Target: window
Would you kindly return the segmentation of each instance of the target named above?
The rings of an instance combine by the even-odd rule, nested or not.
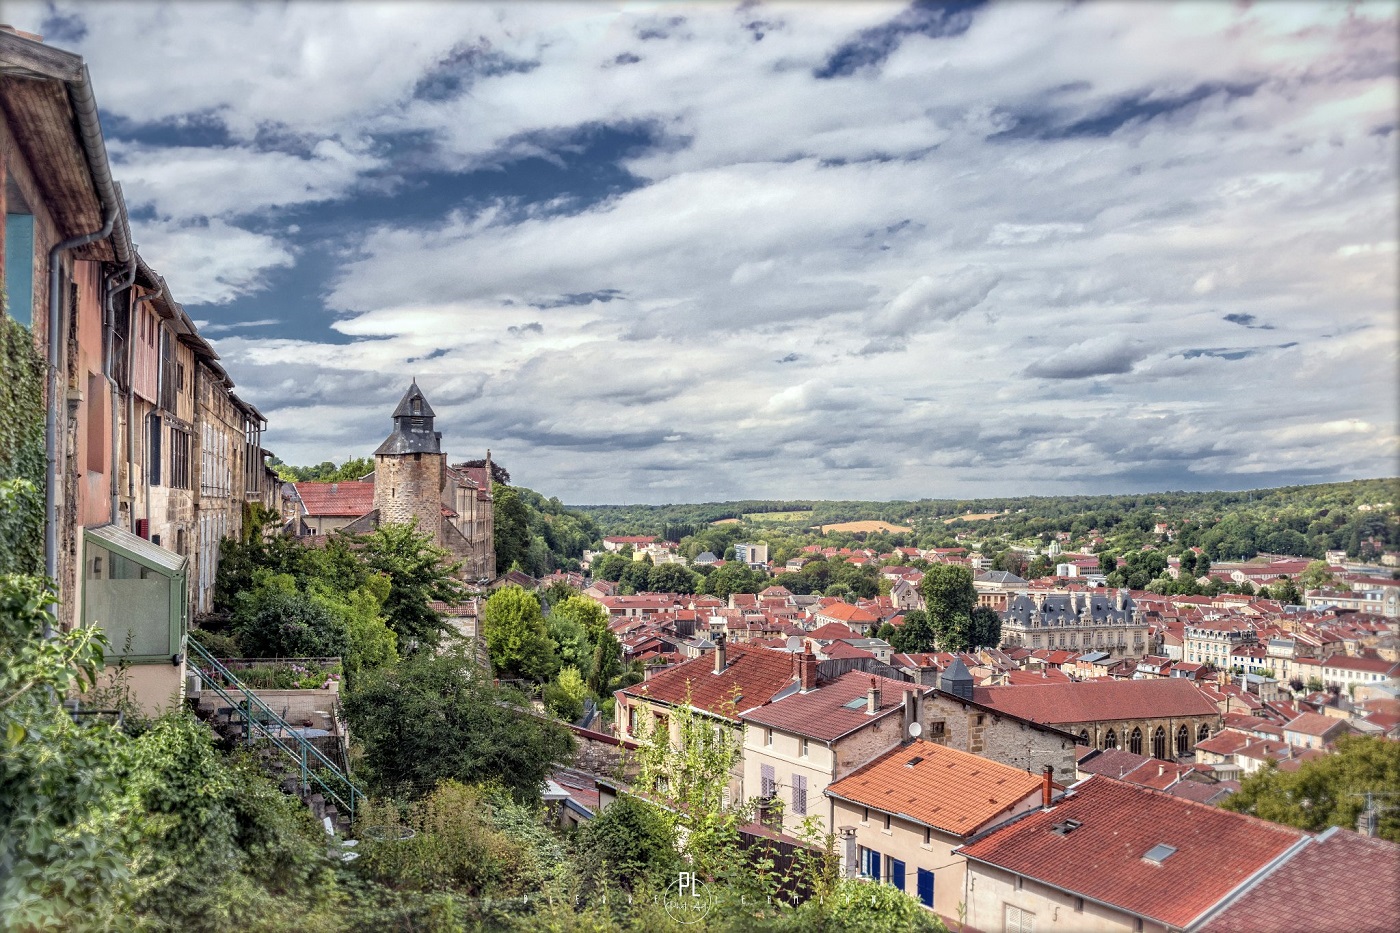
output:
[[[1167,744],[1165,730],[1160,726],[1154,731],[1152,741],[1153,757],[1163,759],[1167,757]]]
[[[1004,911],[1005,929],[1006,933],[1034,933],[1035,925],[1035,914],[1011,905],[1005,905]]]
[[[154,486],[161,486],[162,446],[162,427],[161,418],[157,415],[153,414],[148,417],[148,427],[149,449],[147,468],[149,483]]]
[[[767,747],[772,747],[774,742],[773,737],[773,732],[772,728],[766,727],[764,731],[764,745]]]
[[[868,824],[869,820],[869,807],[863,807],[862,810],[861,822],[864,824]]]
[[[891,830],[891,818],[890,814],[884,814],[884,828],[887,832]]]
[[[876,850],[860,847],[860,872],[863,877],[874,880],[882,880],[882,855]]]
[[[108,399],[107,384],[103,374],[89,372],[87,382],[86,411],[87,415],[86,448],[86,470],[93,472],[104,472],[107,464],[106,436],[107,406]]]
[[[1207,740],[1210,736],[1210,730],[1208,724],[1202,724],[1199,728],[1197,734],[1197,741],[1200,742]]]
[[[917,870],[916,883],[917,897],[923,906],[930,908],[934,907],[934,877],[933,872],[921,868]]]
[[[1076,744],[1087,746],[1091,744],[1087,730],[1081,730]]]
[[[10,317],[26,327],[32,326],[34,296],[33,291],[34,259],[34,219],[31,213],[6,213],[5,218],[4,255],[4,286],[7,310]],[[7,194],[7,207],[13,207],[23,202],[16,191],[12,189]]]
[[[809,739],[805,738],[801,738],[801,745],[800,756],[803,758],[809,758]]]
[[[1105,749],[1118,749],[1118,740],[1115,730],[1109,729],[1105,735],[1102,747]]]
[[[1077,896],[1074,899],[1074,908],[1075,912],[1083,912],[1084,906],[1084,901],[1083,897]]]
[[[1178,756],[1183,756],[1188,753],[1190,744],[1190,736],[1188,728],[1183,724],[1178,730],[1176,744],[1176,752]]]
[[[636,736],[637,732],[637,706],[629,705],[627,711],[627,729],[629,735]]]
[[[927,846],[931,845],[931,828],[926,827],[924,831],[924,840],[923,844]]]
[[[765,764],[760,766],[760,795],[765,798],[770,797],[775,793],[776,785],[774,768],[770,765]]]
[[[190,433],[172,425],[171,432],[171,464],[170,487],[177,489],[190,489],[190,469],[191,437]]]
[[[792,778],[792,807],[795,815],[803,816],[807,815],[807,778],[803,775],[794,774]]]
[[[1130,737],[1129,744],[1129,751],[1134,754],[1141,755],[1143,746],[1143,736],[1140,728],[1135,727]]]
[[[890,866],[889,883],[901,891],[905,891],[906,873],[906,864],[901,860],[890,858]]]

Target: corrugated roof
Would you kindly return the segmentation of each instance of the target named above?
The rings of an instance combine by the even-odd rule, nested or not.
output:
[[[1305,832],[1095,775],[1082,782],[1056,806],[1026,817],[958,850],[966,856],[1165,924],[1184,928],[1245,881],[1306,836]],[[1156,845],[1169,845],[1177,851],[1158,865],[1142,857]],[[1066,833],[1054,830],[1071,820],[1079,824]]]
[[[167,576],[177,576],[186,570],[188,559],[127,531],[114,524],[84,528],[86,536],[115,551]]]
[[[893,750],[828,787],[829,794],[885,812],[906,816],[954,835],[968,836],[1001,814],[1008,812],[1030,795],[1040,792],[1041,777],[985,758],[919,739]]]

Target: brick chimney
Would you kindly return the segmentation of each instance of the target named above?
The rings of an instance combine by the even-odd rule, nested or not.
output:
[[[712,636],[715,644],[714,655],[714,674],[722,674],[727,668],[727,653],[726,644],[727,640],[724,632],[717,632]]]
[[[805,693],[815,688],[817,684],[817,677],[818,663],[814,654],[809,650],[805,650],[800,654],[796,655],[797,675],[801,691]]]
[[[870,685],[867,697],[867,713],[872,715],[878,710],[880,703],[880,689],[879,684],[876,678],[872,677],[870,680]]]
[[[1042,799],[1042,804],[1043,808],[1048,808],[1052,806],[1053,796],[1053,765],[1046,764],[1042,768],[1042,779],[1041,783]]]

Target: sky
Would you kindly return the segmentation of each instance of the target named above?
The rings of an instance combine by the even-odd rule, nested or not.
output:
[[[706,501],[749,497],[885,499],[1249,488],[1397,475],[1397,265],[1397,7],[1392,3],[621,3],[5,3],[2,19],[86,58],[138,248],[216,347],[240,394],[269,417],[266,444],[290,464],[367,456],[390,431],[390,412],[414,376],[430,401],[452,461],[492,454],[520,483],[573,504]]]

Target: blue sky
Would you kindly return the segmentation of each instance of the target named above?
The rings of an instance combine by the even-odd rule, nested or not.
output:
[[[1397,447],[1397,77],[1395,5],[1283,3],[618,4],[10,3],[4,18],[86,56],[140,249],[215,343],[242,395],[270,416],[269,444],[288,462],[338,461],[373,450],[410,375],[419,377],[453,456],[479,457],[488,445],[519,482],[570,502],[665,502],[747,497],[889,498],[1247,487],[1395,474]]]

